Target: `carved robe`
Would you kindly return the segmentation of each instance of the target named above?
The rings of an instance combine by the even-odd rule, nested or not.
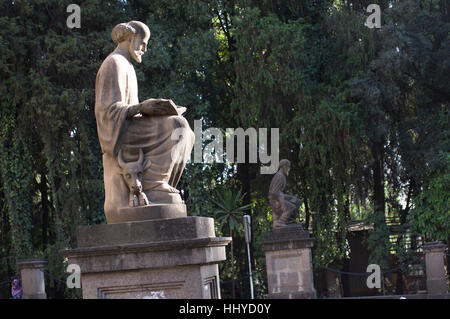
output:
[[[128,206],[128,197],[129,191],[121,175],[117,160],[118,151],[122,149],[124,161],[128,162],[137,161],[140,148],[144,153],[144,172],[142,180],[143,190],[146,194],[150,202],[182,202],[179,194],[169,193],[160,186],[165,183],[173,187],[178,184],[187,159],[189,158],[194,142],[194,134],[183,116],[143,116],[139,114],[127,119],[128,108],[139,103],[138,96],[138,87],[134,67],[128,59],[119,53],[112,52],[103,62],[97,74],[95,90],[95,113],[100,144],[103,154],[103,161],[105,192],[105,203],[104,207],[107,220],[117,216],[119,208]],[[183,135],[177,134],[172,135],[177,128],[182,129]]]

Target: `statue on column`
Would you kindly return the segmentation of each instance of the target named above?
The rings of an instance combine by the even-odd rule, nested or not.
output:
[[[194,144],[194,134],[185,118],[181,115],[187,108],[177,105],[170,99],[153,98],[138,102],[138,85],[135,71],[130,58],[138,63],[142,63],[142,57],[146,51],[150,33],[148,26],[138,21],[131,21],[127,23],[120,23],[113,28],[111,36],[117,47],[103,62],[97,74],[95,89],[95,114],[99,139],[103,155],[104,182],[105,188],[105,214],[108,223],[121,221],[121,210],[156,204],[180,204],[185,206],[176,187],[179,181]]]
[[[296,221],[300,206],[302,202],[301,200],[293,196],[282,193],[286,185],[286,178],[289,174],[291,165],[289,160],[285,159],[282,159],[279,164],[279,169],[272,179],[269,190],[269,201],[272,211],[273,228],[275,229],[287,226],[291,224],[298,224],[301,228],[301,224]]]

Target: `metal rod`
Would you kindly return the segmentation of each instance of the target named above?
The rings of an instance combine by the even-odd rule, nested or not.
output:
[[[251,232],[250,226],[251,224],[250,217],[249,215],[245,215],[243,216],[244,224],[245,236],[247,247],[248,262],[249,268],[250,289],[251,300],[252,299],[254,299],[253,282],[252,274],[251,259],[250,252]]]
[[[251,262],[250,251],[250,247],[248,242],[247,245],[247,251],[248,257],[249,271],[250,289],[251,299],[254,299],[253,283],[252,272]]]

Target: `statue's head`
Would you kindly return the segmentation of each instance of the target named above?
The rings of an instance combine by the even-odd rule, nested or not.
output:
[[[113,41],[118,45],[119,45],[125,42],[128,49],[129,54],[136,62],[141,63],[142,61],[142,55],[147,51],[147,47],[148,41],[150,37],[150,31],[147,25],[141,22],[137,21],[131,21],[127,23],[121,23],[117,25],[113,28],[111,36]]]
[[[291,166],[290,161],[286,159],[282,159],[279,164],[279,168],[282,173],[286,176],[288,177]]]

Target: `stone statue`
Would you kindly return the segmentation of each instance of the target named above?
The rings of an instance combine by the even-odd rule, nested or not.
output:
[[[139,202],[139,206],[146,202],[150,204],[181,204],[185,207],[176,188],[194,144],[194,134],[185,118],[180,115],[187,109],[176,105],[170,99],[149,99],[142,102],[138,101],[138,88],[136,76],[130,57],[141,64],[143,54],[147,51],[147,46],[151,31],[143,22],[131,21],[127,23],[120,23],[113,28],[111,36],[117,47],[103,62],[97,74],[95,89],[95,114],[100,145],[103,153],[103,161],[105,192],[105,213],[108,223],[121,221],[121,208],[130,208],[130,195],[138,195],[137,202],[133,196],[132,206]],[[142,166],[139,191],[132,190],[122,174],[126,163],[139,162]],[[173,132],[179,128],[183,134],[176,134],[178,138],[173,138]],[[143,191],[145,196],[139,195]],[[122,165],[119,165],[119,157]]]
[[[269,202],[272,209],[273,228],[275,229],[286,226],[289,224],[296,224],[296,218],[301,204],[301,200],[291,195],[284,194],[283,191],[286,185],[286,178],[289,174],[290,168],[290,161],[286,159],[282,159],[279,164],[279,169],[272,179],[269,190]]]

